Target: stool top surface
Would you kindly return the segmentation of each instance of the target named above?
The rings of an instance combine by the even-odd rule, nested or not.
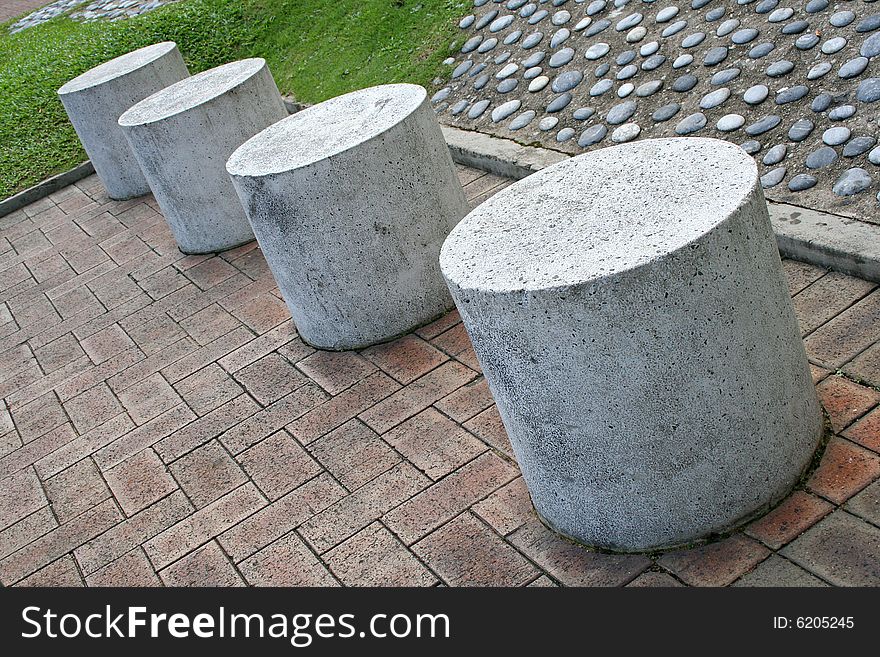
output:
[[[227,172],[237,176],[264,176],[297,169],[344,152],[385,132],[414,112],[428,98],[424,87],[411,84],[387,84],[368,88],[342,95],[312,106],[296,113],[267,128],[246,142],[233,153],[227,163]]]
[[[92,68],[64,84],[56,93],[63,95],[80,91],[97,86],[130,73],[160,58],[177,47],[175,42],[166,41],[141,48],[125,54]]]
[[[460,288],[502,292],[550,289],[588,282],[638,267],[688,245],[717,226],[744,204],[758,184],[758,172],[754,160],[737,146],[725,141],[703,138],[668,138],[639,141],[586,153],[554,165],[514,183],[475,208],[453,229],[442,247],[440,258],[443,275]]]
[[[156,122],[187,111],[223,95],[251,78],[267,65],[263,58],[251,58],[232,62],[202,72],[179,81],[157,92],[135,104],[120,116],[119,124],[125,126],[141,125]]]

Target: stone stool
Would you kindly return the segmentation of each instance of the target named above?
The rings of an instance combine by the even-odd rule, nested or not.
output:
[[[150,193],[150,188],[118,124],[119,116],[133,105],[153,93],[190,76],[175,42],[163,42],[134,51],[102,64],[69,81],[58,90],[59,97],[101,181],[112,199],[121,200]]]
[[[468,211],[466,200],[438,123],[422,87],[407,83],[374,87],[337,97],[302,111],[262,132],[239,148],[226,164],[260,245],[302,337],[317,348],[338,350],[359,348],[396,337],[434,319],[453,306],[439,269],[438,254],[446,235]]]
[[[182,252],[192,254],[215,252],[235,247],[253,239],[253,232],[224,167],[229,155],[242,143],[265,128],[288,115],[281,96],[264,60],[256,58],[234,62],[200,73],[162,90],[133,106],[119,118],[119,123],[133,151]]]
[[[473,210],[451,233],[441,250],[441,267],[478,356],[538,513],[556,531],[584,543],[628,552],[673,546],[734,527],[785,497],[808,465],[822,434],[822,420],[754,161],[736,145],[712,139],[650,139],[585,154],[548,168],[510,186]]]

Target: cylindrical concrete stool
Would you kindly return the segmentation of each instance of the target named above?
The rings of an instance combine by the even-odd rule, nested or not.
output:
[[[268,126],[288,116],[281,96],[264,60],[256,58],[234,62],[200,73],[160,91],[133,106],[119,118],[119,122],[182,252],[192,254],[221,251],[238,246],[253,239],[253,232],[224,167],[229,155],[242,143]]]
[[[754,161],[735,145],[717,139],[652,139],[600,150],[559,163],[510,186],[473,210],[451,233],[441,251],[441,267],[476,350],[538,513],[554,530],[584,543],[628,552],[674,546],[736,526],[785,496],[807,467],[822,435],[821,416]]]
[[[405,83],[371,88],[340,96],[302,111],[262,132],[239,148],[226,164],[262,249],[302,337],[316,347],[335,350],[353,349],[392,339],[439,316],[453,306],[439,269],[438,254],[446,235],[469,210],[444,138],[422,87]]]
[[[128,53],[98,66],[69,81],[58,90],[59,97],[100,179],[111,198],[121,200],[150,193],[150,188],[118,124],[119,116],[134,104],[155,92],[187,77],[189,73],[174,42],[162,42]]]

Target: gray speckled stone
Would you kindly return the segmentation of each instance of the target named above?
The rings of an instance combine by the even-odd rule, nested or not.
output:
[[[794,64],[788,60],[780,60],[770,64],[766,70],[766,74],[771,77],[779,77],[790,73],[794,68]]]
[[[521,100],[515,99],[506,102],[500,105],[493,110],[491,114],[491,119],[493,123],[497,123],[507,118],[519,109],[521,105]]]
[[[829,146],[836,146],[844,143],[851,137],[851,131],[848,127],[842,126],[838,126],[827,129],[823,132],[822,141]]]
[[[749,140],[740,144],[740,148],[750,155],[753,155],[761,150],[762,147],[760,143],[754,140]]]
[[[763,102],[769,96],[769,90],[767,86],[758,84],[760,85],[755,85],[746,90],[743,96],[743,100],[750,105],[757,105]]]
[[[575,54],[574,48],[566,47],[559,50],[551,55],[549,62],[549,66],[553,68],[560,67],[570,62],[573,58]]]
[[[700,113],[695,113],[686,117],[679,122],[675,128],[675,132],[680,135],[686,135],[691,134],[700,130],[706,126],[707,120],[704,114]]]
[[[508,78],[503,80],[497,85],[496,89],[499,93],[504,94],[509,93],[516,89],[518,85],[518,80],[515,78]]]
[[[855,29],[857,33],[865,33],[880,29],[880,13],[876,14],[870,15],[861,20]]]
[[[519,41],[523,34],[522,30],[516,30],[506,36],[503,40],[503,45],[511,45]]]
[[[477,78],[474,82],[473,87],[476,90],[480,90],[486,86],[491,79],[488,74],[483,74]]]
[[[782,105],[797,101],[805,97],[809,92],[809,88],[803,85],[797,85],[780,90],[775,97],[775,103],[778,105]]]
[[[846,62],[841,66],[838,72],[838,76],[843,79],[847,79],[855,77],[864,72],[868,65],[869,61],[866,57],[857,57]]]
[[[642,70],[649,71],[655,70],[664,64],[667,58],[661,54],[650,55],[641,65]]]
[[[574,111],[572,116],[575,120],[580,121],[586,120],[592,117],[595,113],[595,109],[590,107],[583,107]]]
[[[627,50],[620,53],[615,60],[617,64],[622,66],[631,63],[636,57],[635,51],[631,50]]]
[[[795,192],[804,191],[813,187],[817,184],[818,180],[816,177],[808,174],[798,174],[791,179],[788,184],[788,190]]]
[[[817,169],[822,168],[834,163],[838,158],[836,151],[832,148],[828,146],[823,146],[808,154],[805,161],[806,167],[810,169]]]
[[[682,40],[681,45],[684,48],[691,48],[696,46],[703,42],[706,37],[705,33],[701,32],[696,32],[686,37]]]
[[[603,124],[599,124],[586,129],[580,136],[578,140],[578,145],[583,148],[591,146],[600,142],[607,135],[607,129]]]
[[[544,34],[541,32],[535,32],[526,36],[523,40],[521,46],[524,49],[530,49],[537,46],[543,38]]]
[[[747,28],[735,32],[731,37],[732,42],[739,45],[749,43],[759,36],[759,30],[751,28]]]
[[[833,97],[827,93],[822,93],[814,98],[811,104],[811,108],[814,112],[819,113],[827,110],[833,102]]]
[[[800,142],[806,139],[812,132],[815,126],[813,122],[807,119],[798,119],[791,127],[788,133],[788,138],[795,142]]]
[[[820,78],[830,72],[834,65],[827,61],[822,61],[813,66],[810,70],[807,75],[808,80],[815,80]]]
[[[641,129],[639,125],[634,123],[627,123],[616,128],[612,133],[611,140],[616,143],[625,143],[631,141],[639,136]]]
[[[626,550],[643,550],[681,543],[730,527],[740,519],[786,496],[810,460],[822,434],[821,417],[755,166],[739,148],[718,140],[669,139],[637,141],[572,158],[520,180],[476,208],[453,230],[443,247],[439,261],[486,377],[538,513],[554,530],[588,544]],[[633,386],[651,390],[650,412],[632,401]],[[691,503],[695,491],[709,487],[724,493],[704,496],[698,508]],[[718,299],[724,299],[730,318],[718,318]],[[644,459],[645,446],[634,450],[633,435],[656,456]],[[657,162],[676,162],[676,167],[658,167]],[[683,453],[698,461],[682,464]],[[752,427],[744,439],[741,427]]]
[[[720,24],[716,30],[716,34],[718,37],[722,37],[726,36],[732,32],[740,25],[740,20],[733,18],[725,21]]]
[[[650,42],[642,45],[639,50],[639,54],[644,57],[647,57],[654,54],[658,51],[660,47],[659,42],[655,41]]]
[[[791,8],[786,7],[777,9],[771,13],[768,17],[768,22],[773,23],[781,22],[785,21],[789,19],[793,16],[794,10]]]
[[[766,189],[771,188],[781,183],[787,173],[787,169],[783,166],[774,169],[768,172],[760,178],[761,186]]]
[[[852,23],[855,19],[855,14],[851,11],[846,10],[842,11],[838,11],[830,17],[829,22],[833,27],[843,27]]]
[[[673,69],[679,69],[687,66],[691,64],[694,60],[693,55],[685,53],[679,56],[675,59],[672,65]]]
[[[670,119],[680,111],[681,107],[678,103],[669,103],[658,108],[652,115],[652,119],[656,122],[664,122]]]
[[[664,23],[669,22],[673,18],[678,15],[680,9],[676,6],[670,6],[662,9],[658,12],[655,19],[657,23]]]
[[[756,45],[748,51],[748,57],[752,59],[759,59],[766,56],[775,49],[775,44],[772,42],[767,42]]]
[[[710,23],[721,19],[725,14],[725,7],[715,7],[705,14],[705,20]]]
[[[593,16],[601,11],[605,8],[607,4],[605,0],[595,0],[589,4],[586,9],[586,12],[589,16]]]
[[[536,66],[531,68],[526,69],[523,74],[523,79],[528,81],[536,78],[542,74],[543,70],[541,66]]]
[[[801,50],[809,50],[816,46],[821,41],[820,37],[813,33],[807,33],[798,37],[795,42],[796,47]]]
[[[748,135],[753,136],[761,135],[778,126],[781,122],[781,117],[774,115],[769,115],[746,127],[745,131]]]
[[[606,116],[606,120],[609,124],[614,125],[621,124],[627,121],[635,112],[637,108],[637,105],[635,101],[627,101],[611,107]]]
[[[814,14],[819,12],[827,8],[829,4],[829,0],[810,0],[806,5],[805,9],[807,13]]]
[[[828,118],[833,121],[839,121],[851,118],[856,112],[855,106],[851,105],[841,105],[831,110],[828,114]]]
[[[609,79],[602,79],[595,83],[590,89],[589,94],[592,97],[596,97],[601,95],[613,88],[613,81]]]
[[[680,20],[671,24],[664,29],[660,35],[664,38],[668,38],[680,32],[686,28],[689,23],[685,20]]]
[[[559,121],[558,117],[553,116],[549,116],[544,118],[540,121],[538,126],[540,130],[546,132],[555,128]]]
[[[483,99],[484,100],[477,101],[469,110],[467,115],[469,119],[475,119],[480,117],[486,110],[489,106],[490,102],[489,100]]]
[[[717,86],[724,85],[737,78],[741,74],[741,69],[733,67],[735,68],[729,68],[718,72],[713,75],[710,81],[712,85]]]
[[[509,77],[514,74],[519,70],[519,66],[514,63],[508,63],[503,66],[495,75],[496,79],[503,79]]]
[[[563,143],[570,140],[575,136],[576,132],[572,127],[566,127],[558,132],[555,138],[558,143]]]
[[[535,78],[529,83],[528,90],[529,92],[534,93],[540,92],[542,90],[547,86],[550,80],[547,76],[542,75]]]
[[[626,80],[635,76],[638,73],[639,67],[633,64],[628,64],[630,65],[625,66],[619,70],[616,76],[616,80]]]
[[[615,27],[616,31],[620,32],[629,30],[639,24],[643,19],[643,15],[639,13],[633,13],[618,22]]]
[[[839,196],[851,196],[862,192],[868,189],[872,183],[872,179],[869,173],[865,169],[858,167],[854,167],[843,172],[836,181],[832,188],[833,193]]]
[[[573,98],[571,93],[566,92],[556,97],[546,106],[545,111],[549,113],[553,113],[562,110],[570,104]]]
[[[880,55],[880,32],[878,32],[865,39],[859,51],[862,56],[871,58]]]
[[[543,51],[536,51],[523,60],[522,64],[524,68],[528,69],[536,66],[540,64],[544,59],[547,54]]]
[[[554,79],[551,88],[555,93],[559,93],[571,90],[581,83],[583,76],[582,72],[578,70],[570,70],[562,73]]]
[[[590,46],[585,53],[585,58],[588,60],[597,60],[606,55],[610,50],[609,44],[601,41]]]
[[[875,147],[868,155],[868,161],[872,164],[880,166],[880,147]]]
[[[856,92],[856,97],[860,102],[871,103],[875,102],[880,99],[880,77],[876,77],[872,78],[868,78],[861,81]]]
[[[484,54],[490,51],[496,47],[498,43],[498,38],[490,38],[483,41],[477,49],[477,53]]]
[[[705,66],[713,66],[718,64],[725,60],[728,55],[728,48],[725,46],[716,46],[707,51],[703,61]]]
[[[821,51],[825,54],[835,54],[844,48],[847,44],[847,38],[837,36],[829,39],[824,42],[821,47]]]
[[[635,92],[638,97],[648,97],[659,91],[663,86],[663,80],[658,79],[646,82],[640,85],[636,88]]]
[[[722,104],[730,97],[731,93],[729,88],[723,87],[707,94],[702,97],[699,104],[700,108],[704,110],[712,109]]]
[[[628,82],[619,87],[617,93],[618,97],[623,98],[628,97],[634,91],[635,87],[632,83]]]
[[[600,64],[594,69],[594,73],[595,77],[600,78],[606,75],[610,70],[610,64],[606,62],[601,64]]]
[[[729,114],[720,118],[715,126],[719,131],[726,132],[731,132],[737,130],[743,126],[745,122],[745,118],[741,115],[737,114]]]
[[[512,120],[508,127],[512,131],[521,129],[527,126],[536,116],[536,112],[532,110],[527,110]]]
[[[791,35],[800,34],[809,28],[809,23],[803,20],[799,20],[786,24],[781,30],[782,35]]]
[[[582,33],[588,38],[596,35],[606,30],[612,24],[606,19],[599,19],[594,22]]]
[[[786,144],[778,144],[769,149],[765,154],[762,160],[763,164],[769,166],[777,164],[783,160],[787,154],[788,148]]]
[[[844,157],[850,158],[858,156],[863,154],[870,150],[877,142],[876,138],[872,136],[858,136],[851,139],[845,146],[843,152]]]
[[[695,87],[698,81],[698,79],[693,74],[684,74],[673,81],[671,86],[672,90],[681,93],[689,91]]]

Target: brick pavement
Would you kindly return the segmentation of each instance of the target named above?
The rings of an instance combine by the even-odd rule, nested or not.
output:
[[[0,23],[10,20],[24,14],[35,10],[51,2],[51,0],[0,0]]]
[[[113,203],[93,176],[0,220],[0,581],[4,585],[529,585],[667,586],[880,584],[880,292],[874,284],[791,261],[784,262],[818,388],[836,433],[820,466],[803,487],[766,516],[733,535],[695,549],[647,556],[603,554],[574,545],[546,530],[536,518],[487,387],[455,311],[391,344],[345,353],[317,352],[299,340],[260,252],[253,243],[217,256],[181,256],[152,198]],[[510,183],[477,170],[459,169],[471,203],[479,202]]]

